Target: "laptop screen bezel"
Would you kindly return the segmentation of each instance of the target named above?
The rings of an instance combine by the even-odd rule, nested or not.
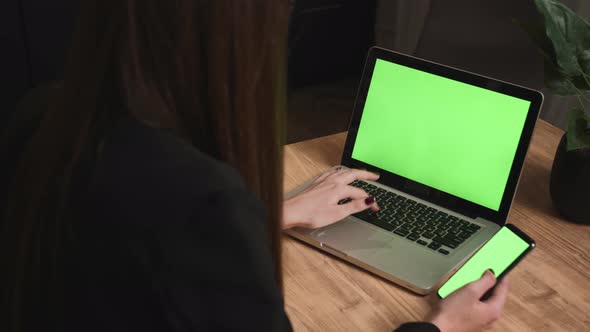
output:
[[[535,126],[543,101],[543,96],[540,92],[505,82],[410,56],[376,47],[372,47],[369,51],[360,83],[350,123],[347,137],[342,157],[341,164],[351,168],[362,168],[382,174],[378,182],[456,212],[472,218],[480,217],[501,225],[505,225]],[[504,193],[498,211],[479,205],[462,198],[450,194],[352,158],[352,154],[375,65],[377,59],[383,60],[486,89],[529,101],[530,105],[509,175]]]

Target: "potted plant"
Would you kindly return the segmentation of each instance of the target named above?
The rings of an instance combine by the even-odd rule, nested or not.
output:
[[[559,1],[553,0],[535,0],[536,7],[543,16],[543,21],[537,24],[517,23],[526,30],[544,55],[546,88],[553,94],[564,96],[572,96],[577,99],[576,106],[569,110],[568,128],[561,141],[557,150],[551,174],[550,191],[554,206],[565,217],[573,222],[590,224],[590,24]]]

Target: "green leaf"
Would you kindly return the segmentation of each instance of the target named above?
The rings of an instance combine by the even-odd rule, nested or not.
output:
[[[590,49],[585,49],[587,50],[583,50],[579,56],[580,60],[579,61],[581,67],[584,73],[589,74],[590,74]]]
[[[544,17],[546,35],[550,39],[553,46],[554,54],[555,58],[553,59],[558,73],[572,81],[580,90],[590,90],[590,24],[572,11],[560,2],[555,0],[534,0],[539,11]],[[546,42],[543,42],[539,47],[546,47]]]
[[[570,151],[585,148],[590,148],[590,118],[583,112],[581,108],[575,108],[570,111],[569,116],[569,120],[567,136],[568,150]]]
[[[570,79],[560,72],[556,66],[547,59],[546,58],[544,63],[545,73],[545,85],[552,93],[563,96],[570,96],[579,94],[578,89]]]

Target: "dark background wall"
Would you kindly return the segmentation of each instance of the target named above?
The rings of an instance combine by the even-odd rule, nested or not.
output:
[[[2,75],[3,87],[0,97],[0,128],[9,118],[18,102],[28,90],[45,82],[59,78],[62,72],[65,53],[68,47],[71,35],[76,8],[74,0],[3,0],[0,5],[0,44],[2,48],[0,55],[0,63]]]
[[[289,83],[288,130],[288,142],[293,142],[345,130],[353,103],[367,50],[375,44],[376,1],[362,0],[297,0],[292,12],[289,42]]]
[[[61,76],[63,68],[64,57],[70,43],[70,39],[73,28],[76,9],[74,0],[20,0],[22,4],[24,22],[25,34],[29,47],[29,56],[31,68],[31,80],[33,86],[47,80],[52,80]]]
[[[2,88],[3,92],[0,95],[0,123],[4,123],[9,114],[23,91],[29,87],[31,81],[23,30],[22,13],[20,9],[20,4],[18,0],[4,0],[0,6],[0,45],[2,46],[0,54],[0,63],[3,83]]]
[[[315,25],[309,35],[319,34],[325,30],[336,31],[341,29],[332,25],[336,22],[343,27],[362,25],[358,30],[367,32],[367,24],[374,30],[375,34],[365,34],[365,41],[358,42],[358,47],[366,47],[366,41],[380,46],[533,88],[543,89],[543,66],[541,56],[526,34],[511,22],[513,18],[526,21],[541,19],[534,6],[533,0],[379,0],[374,2],[359,0],[343,0],[331,8],[322,7],[325,12],[331,11],[341,17],[323,25]],[[324,80],[313,84],[291,86],[289,97],[288,124],[288,141],[293,142],[346,130],[353,105],[358,80],[360,76],[359,71],[351,71],[347,76],[334,76],[331,81]],[[571,102],[569,98],[558,98],[546,92],[546,100],[541,117],[559,127],[566,128],[566,113]],[[586,17],[590,17],[590,0],[563,0],[566,4]],[[311,54],[322,54],[335,45],[325,43],[302,51]],[[376,10],[378,15],[358,20],[358,12],[362,13]],[[313,11],[314,6],[320,6],[319,2],[308,2],[309,10]],[[290,72],[296,72],[300,69],[291,61]],[[307,71],[313,74],[315,66],[310,65]],[[350,56],[344,51],[340,56]],[[344,8],[355,8],[349,11]],[[354,47],[347,44],[348,49]]]

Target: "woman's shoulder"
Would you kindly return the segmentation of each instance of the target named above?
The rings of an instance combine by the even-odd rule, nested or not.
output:
[[[98,164],[102,171],[110,174],[120,181],[136,179],[151,183],[158,182],[176,188],[188,187],[194,190],[214,191],[223,190],[229,187],[243,187],[243,182],[241,177],[235,169],[226,163],[218,160],[194,147],[171,131],[156,128],[145,125],[135,120],[126,119],[120,122],[105,139],[100,149]]]
[[[222,197],[235,202],[240,202],[258,210],[261,205],[247,188],[242,178],[236,170],[229,165],[200,151],[173,133],[144,125],[136,121],[122,121],[107,137],[102,145],[90,186],[94,199],[108,200],[110,205],[125,206],[127,210],[138,212],[153,217],[164,215],[181,217],[201,208],[206,209],[209,201],[216,197]]]

